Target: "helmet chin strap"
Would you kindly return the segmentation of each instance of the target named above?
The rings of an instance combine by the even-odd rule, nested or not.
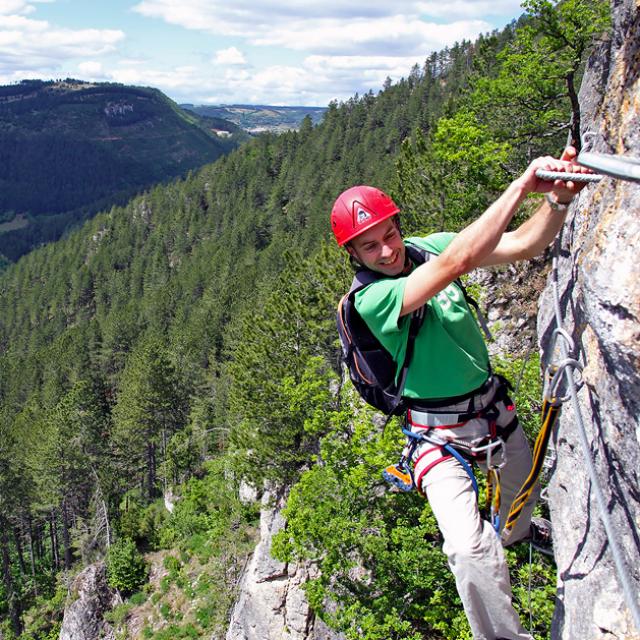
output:
[[[365,266],[361,263],[359,261],[353,254],[349,253],[349,260],[352,267],[356,271],[364,267]]]

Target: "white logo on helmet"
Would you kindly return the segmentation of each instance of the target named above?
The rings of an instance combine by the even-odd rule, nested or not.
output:
[[[358,209],[357,214],[357,224],[361,224],[372,218],[370,214],[363,209]]]

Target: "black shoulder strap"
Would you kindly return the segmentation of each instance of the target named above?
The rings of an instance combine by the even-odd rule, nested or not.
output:
[[[423,248],[413,244],[408,241],[405,246],[410,259],[411,259],[414,264],[419,265],[424,263],[430,260],[431,258],[436,256],[436,254]]]
[[[398,381],[397,390],[395,401],[399,404],[405,384],[409,366],[413,356],[415,341],[419,330],[424,320],[426,309],[424,305],[411,314],[411,318],[404,361],[403,362]]]

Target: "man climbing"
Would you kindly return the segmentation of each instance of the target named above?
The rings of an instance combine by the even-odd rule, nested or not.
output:
[[[474,269],[532,258],[549,246],[563,225],[567,205],[585,183],[566,181],[546,181],[536,177],[537,170],[583,173],[589,171],[573,163],[577,152],[569,146],[558,160],[551,157],[537,158],[478,219],[457,234],[441,233],[410,239],[410,244],[429,253],[427,261],[413,262],[400,231],[397,205],[383,192],[370,186],[356,186],[338,196],[331,213],[332,229],[339,245],[345,247],[356,264],[377,274],[375,279],[354,294],[354,307],[380,344],[392,355],[398,377],[405,359],[412,313],[425,307],[424,319],[412,341],[413,347],[401,393],[408,406],[407,425],[413,435],[435,434],[435,441],[408,439],[408,454],[412,461],[415,487],[428,498],[444,539],[443,547],[475,639],[531,640],[511,604],[511,586],[502,546],[551,533],[531,523],[531,516],[539,491],[535,486],[512,530],[501,528],[512,501],[531,469],[532,459],[524,433],[520,427],[504,381],[492,374],[485,342],[456,279]],[[500,505],[495,527],[480,517],[472,476],[465,458],[483,466],[500,467]],[[529,219],[512,232],[505,229],[529,193],[546,193],[544,202]]]

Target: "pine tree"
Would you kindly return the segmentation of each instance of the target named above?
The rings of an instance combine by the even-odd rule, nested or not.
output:
[[[127,488],[134,488],[136,480],[142,488],[148,500],[152,500],[158,493],[158,469],[166,455],[167,442],[175,432],[184,427],[188,406],[188,394],[174,368],[160,340],[155,335],[148,335],[138,344],[129,357],[118,385],[117,401],[113,410],[113,438],[118,457],[122,478],[127,478]]]

